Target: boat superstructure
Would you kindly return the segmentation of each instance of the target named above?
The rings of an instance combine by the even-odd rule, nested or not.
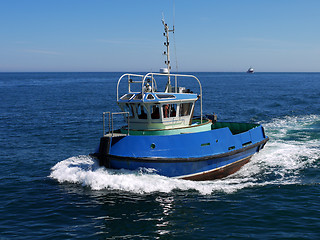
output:
[[[117,103],[123,112],[128,112],[130,123],[129,134],[140,134],[147,131],[155,133],[156,132],[162,131],[162,135],[171,134],[173,133],[168,130],[185,131],[181,129],[193,127],[192,119],[196,101],[200,100],[200,123],[202,124],[203,119],[202,114],[202,89],[200,81],[194,75],[170,74],[166,74],[165,77],[170,77],[175,83],[174,87],[170,85],[170,91],[157,91],[157,84],[155,77],[163,78],[165,75],[158,73],[149,73],[145,75],[127,74],[122,75],[118,81],[117,94]],[[187,78],[195,80],[199,84],[200,96],[183,87],[178,87],[178,81],[182,78]],[[120,82],[124,79],[128,79],[128,92],[119,98],[119,88]],[[131,91],[131,84],[141,84],[141,91],[135,92]],[[168,88],[168,84],[167,82],[166,88]]]
[[[125,73],[119,79],[117,85],[117,103],[123,112],[128,112],[130,125],[129,133],[137,135],[148,132],[148,134],[169,135],[175,134],[179,132],[194,131],[196,126],[192,119],[194,114],[195,104],[198,99],[200,102],[200,123],[203,127],[196,129],[210,129],[208,122],[203,124],[202,95],[202,88],[201,83],[198,78],[192,75],[172,74],[171,70],[169,40],[169,33],[174,31],[174,26],[171,31],[163,19],[162,21],[164,28],[165,45],[166,49],[163,54],[167,57],[165,61],[166,68],[162,68],[159,73],[148,73],[144,75]],[[186,79],[195,82],[198,88],[199,94],[194,93],[189,89],[180,86],[181,82]],[[127,88],[124,94],[120,98],[120,86],[123,81],[127,81]],[[155,79],[160,79],[162,83],[166,80],[166,84],[162,92],[158,87],[158,80]],[[134,88],[133,85],[138,85],[138,88]],[[123,128],[122,132],[127,131]],[[137,89],[136,91],[132,89]]]

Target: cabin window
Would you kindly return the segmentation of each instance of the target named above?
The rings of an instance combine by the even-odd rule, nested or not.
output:
[[[140,93],[138,94],[132,99],[137,100],[141,100],[142,98],[142,94]]]
[[[163,108],[163,118],[176,117],[176,114],[177,104],[167,104],[162,106]]]
[[[171,98],[175,98],[175,96],[170,94],[157,94],[156,96],[160,99],[166,99]]]
[[[183,103],[181,104],[180,105],[180,111],[179,115],[182,116],[186,116],[190,115],[192,107],[192,103]]]
[[[140,119],[147,119],[147,111],[145,107],[141,104],[138,104],[137,112],[139,120]]]
[[[151,118],[154,119],[160,119],[160,109],[158,104],[154,105],[153,104],[152,109]]]
[[[126,103],[124,109],[125,107],[125,111],[129,112],[130,119],[131,118],[133,118],[135,116],[134,111],[134,106],[131,104]]]
[[[135,94],[126,94],[120,98],[122,99],[120,100],[127,100],[131,99],[131,97]]]
[[[154,100],[155,98],[152,94],[148,94],[147,99],[150,100]]]

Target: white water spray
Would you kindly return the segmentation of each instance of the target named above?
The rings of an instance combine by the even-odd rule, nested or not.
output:
[[[320,123],[320,116],[314,115],[301,117],[288,117],[277,119],[265,124],[266,133],[270,138],[264,149],[254,156],[251,161],[234,174],[221,180],[198,182],[168,178],[146,171],[113,170],[98,166],[97,162],[93,159],[87,156],[79,156],[69,158],[58,163],[51,169],[52,171],[49,177],[55,179],[61,183],[66,182],[78,184],[89,187],[93,190],[102,190],[106,189],[131,192],[140,194],[158,192],[168,193],[175,190],[182,191],[187,191],[192,190],[204,195],[209,194],[213,194],[219,192],[232,193],[241,189],[269,185],[274,185],[301,184],[301,170],[316,165],[320,157],[320,139],[313,139],[308,132],[314,123]],[[320,131],[320,129],[315,129],[315,131]]]

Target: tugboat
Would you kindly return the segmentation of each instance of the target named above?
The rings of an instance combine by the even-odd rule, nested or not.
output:
[[[151,169],[157,174],[169,177],[190,180],[211,180],[225,177],[235,172],[248,162],[253,155],[261,150],[269,139],[265,134],[264,129],[260,124],[248,123],[221,122],[217,120],[216,115],[204,115],[202,107],[202,86],[198,78],[192,75],[176,74],[170,73],[169,40],[169,32],[174,32],[174,27],[171,31],[163,19],[166,53],[166,68],[160,70],[160,73],[148,73],[144,75],[125,73],[119,79],[117,85],[117,103],[122,111],[113,113],[107,112],[103,113],[103,135],[100,140],[99,146],[95,153],[91,155],[99,160],[99,164],[108,168],[133,170],[144,169]],[[124,114],[126,125],[118,129],[113,129],[115,115]],[[189,83],[191,79],[196,83],[199,94],[179,85],[185,80]],[[157,89],[158,78],[164,80],[164,91]],[[195,107],[198,100],[200,104],[200,116],[194,117]],[[120,86],[125,81],[128,89],[120,95],[123,90]],[[138,90],[132,90],[135,85]]]

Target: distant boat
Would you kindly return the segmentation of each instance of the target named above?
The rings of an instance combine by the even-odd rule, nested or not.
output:
[[[247,73],[254,73],[254,70],[251,66],[247,71]]]

